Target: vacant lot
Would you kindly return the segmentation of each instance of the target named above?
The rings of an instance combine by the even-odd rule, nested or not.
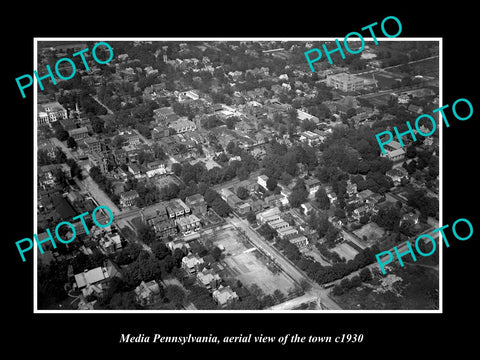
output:
[[[157,177],[152,180],[151,181],[160,189],[170,184],[170,183],[174,183],[178,185],[180,184],[179,180],[174,177],[175,176],[170,175],[167,175],[163,176]]]
[[[385,231],[375,223],[371,222],[371,223],[365,225],[361,228],[354,231],[353,231],[359,238],[363,239],[363,236],[366,236],[368,246],[370,246],[377,242],[377,240],[381,239],[384,235]]]
[[[339,256],[344,257],[347,261],[353,259],[358,253],[358,251],[346,243],[345,242],[339,245],[338,245],[330,250],[336,252]]]
[[[264,258],[258,254],[258,250],[252,247],[249,243],[242,239],[241,235],[234,228],[228,228],[220,231],[215,234],[213,240],[215,245],[222,245],[225,249],[225,258],[221,261],[226,267],[226,271],[230,277],[240,280],[247,287],[256,284],[263,290],[265,294],[272,294],[277,289],[287,295],[289,290],[294,288],[294,284],[287,276],[280,272],[272,272],[269,267]]]

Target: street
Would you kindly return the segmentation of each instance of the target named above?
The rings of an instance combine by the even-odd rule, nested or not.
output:
[[[98,186],[91,178],[86,171],[83,171],[82,174],[84,178],[81,180],[75,179],[76,183],[82,191],[88,192],[95,200],[98,205],[104,205],[109,207],[112,211],[114,215],[118,215],[122,212]],[[56,138],[54,137],[50,138],[50,140],[53,145],[60,147],[67,157],[72,159],[77,160],[68,147]]]

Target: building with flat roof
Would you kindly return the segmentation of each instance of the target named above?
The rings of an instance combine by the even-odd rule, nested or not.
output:
[[[186,118],[179,118],[178,120],[174,121],[168,125],[171,128],[175,130],[177,134],[184,133],[190,131],[195,131],[196,127],[195,123],[191,121]]]
[[[295,245],[299,248],[302,248],[308,245],[308,240],[305,236],[301,236],[295,238],[289,239],[289,242]]]
[[[355,91],[363,89],[365,85],[364,79],[355,76],[350,74],[344,73],[338,73],[340,74],[327,75],[326,82],[327,86],[347,92]]]

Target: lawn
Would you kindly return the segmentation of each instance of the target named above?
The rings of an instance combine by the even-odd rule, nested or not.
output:
[[[385,231],[375,223],[374,222],[370,222],[361,228],[354,231],[353,231],[359,238],[363,239],[363,236],[366,236],[368,246],[370,246],[374,244],[385,235]]]

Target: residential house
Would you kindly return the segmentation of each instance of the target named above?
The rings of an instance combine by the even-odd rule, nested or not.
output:
[[[178,227],[180,232],[183,233],[189,233],[193,231],[197,231],[201,229],[201,224],[200,220],[196,215],[192,214],[182,217],[176,218],[175,222]]]
[[[257,180],[258,184],[264,188],[266,190],[268,190],[267,185],[268,176],[264,175],[260,175]]]
[[[278,207],[275,207],[257,214],[256,217],[257,221],[261,224],[271,221],[277,220],[281,218],[280,217],[281,212]]]
[[[160,285],[154,280],[147,282],[142,281],[134,290],[136,297],[136,301],[142,306],[147,306],[152,304],[160,299]]]
[[[137,179],[143,178],[144,176],[141,171],[141,169],[139,165],[135,163],[130,163],[126,166],[128,167],[128,171]]]
[[[287,239],[294,238],[299,232],[298,230],[292,227],[288,227],[286,228],[285,228],[277,230],[277,232],[278,236],[282,239]]]
[[[163,239],[169,236],[173,236],[177,234],[177,229],[175,221],[170,219],[166,209],[165,203],[160,203],[149,207],[141,209],[140,214],[142,221],[152,227],[155,231],[156,236],[161,239]]]
[[[196,277],[199,284],[205,287],[210,291],[214,291],[220,284],[222,279],[221,278],[214,270],[204,268],[203,270],[197,273]]]
[[[396,186],[401,184],[402,179],[408,179],[408,174],[407,170],[402,167],[398,167],[391,169],[386,172],[385,175],[391,179]]]
[[[299,139],[301,142],[306,143],[311,146],[314,146],[319,144],[323,142],[325,138],[325,136],[323,136],[317,133],[310,131],[305,131],[301,133]]]
[[[299,248],[300,249],[306,247],[309,243],[308,238],[304,236],[301,236],[290,239],[289,238],[289,242],[293,244]]]
[[[129,145],[132,146],[136,146],[140,144],[140,136],[134,131],[131,131],[123,133],[123,137],[125,138],[125,142]]]
[[[51,102],[47,103],[39,104],[37,106],[38,111],[37,116],[38,126],[47,125],[53,122],[57,121],[61,119],[67,119],[68,115],[67,110],[63,108],[61,104],[57,102]]]
[[[357,191],[357,187],[356,183],[352,183],[349,179],[347,182],[346,192],[350,198],[351,197],[355,195],[356,195]]]
[[[309,193],[310,196],[314,196],[320,187],[321,183],[318,179],[314,178],[310,178],[304,181],[306,188]]]
[[[87,154],[100,153],[102,150],[102,143],[98,136],[90,136],[84,139],[83,140],[83,144],[85,145]]]
[[[419,215],[415,213],[407,213],[409,214],[405,214],[402,218],[400,224],[404,221],[409,221],[416,225],[417,224],[419,223]]]
[[[386,153],[384,155],[382,152],[381,156],[383,157],[386,157],[394,162],[399,162],[404,160],[405,156],[405,150],[402,148],[399,149],[391,151],[386,151]]]
[[[278,194],[273,194],[264,198],[264,201],[268,206],[273,207],[281,206],[282,205],[282,201],[284,198],[282,195]]]
[[[124,207],[128,207],[132,206],[136,203],[136,199],[140,198],[139,197],[139,195],[137,191],[135,190],[131,190],[129,191],[124,193],[120,195],[120,204]]]
[[[213,298],[216,302],[216,303],[222,307],[226,307],[227,306],[238,299],[238,296],[235,291],[233,291],[229,286],[223,287],[225,286],[220,286],[219,288],[215,290],[212,294]]]
[[[245,202],[241,204],[238,204],[234,209],[241,215],[246,215],[249,211],[250,213],[251,208],[250,204]]]
[[[166,170],[165,163],[159,160],[151,162],[150,162],[146,164],[147,171],[146,172],[147,177],[150,178],[157,175],[162,175],[166,174]]]
[[[173,122],[168,125],[170,128],[174,129],[177,134],[185,133],[186,132],[191,131],[195,131],[197,128],[195,123],[191,121],[186,118],[179,118],[179,119]]]
[[[59,164],[49,164],[51,165],[46,165],[39,167],[38,174],[38,184],[44,188],[55,185],[56,182],[55,177],[55,173],[62,168]]]
[[[186,274],[192,275],[196,274],[200,267],[204,264],[204,259],[200,258],[195,255],[190,253],[190,254],[182,258],[182,262],[181,267],[188,273]]]
[[[77,121],[76,123],[75,119],[70,118],[67,118],[65,119],[60,119],[59,122],[62,126],[67,132],[76,128],[77,128]]]
[[[410,104],[407,109],[409,111],[417,115],[419,115],[423,113],[423,108],[421,106],[413,105],[415,104]]]
[[[337,197],[335,192],[332,190],[331,186],[327,186],[326,188],[325,186],[325,190],[331,204],[333,204],[337,201]]]
[[[359,197],[360,202],[366,202],[367,199],[374,194],[371,190],[367,189],[366,189],[362,191],[357,193],[358,199]]]
[[[168,127],[161,125],[153,128],[151,132],[151,136],[154,141],[162,139],[162,138],[170,136],[171,132],[171,128],[170,130]]]
[[[270,221],[267,223],[273,230],[280,230],[290,228],[290,227],[289,223],[280,218],[276,220]]]
[[[108,166],[109,162],[107,157],[102,153],[98,153],[94,152],[95,153],[91,153],[88,155],[89,165],[92,167],[98,167],[102,174],[104,174],[108,172]]]
[[[251,210],[254,212],[256,212],[264,209],[264,203],[261,199],[257,199],[255,200],[250,202]]]
[[[309,215],[313,209],[313,206],[309,203],[304,203],[302,204],[301,205],[302,210],[304,214],[305,215]]]
[[[99,246],[101,250],[104,254],[109,255],[114,253],[122,249],[122,245],[120,237],[120,235],[116,234],[109,234],[107,233],[104,237],[99,240]]]
[[[111,260],[107,259],[102,266],[93,269],[87,270],[78,274],[74,275],[75,282],[76,288],[82,292],[83,296],[87,297],[88,295],[93,294],[100,296],[108,289],[109,283],[113,277],[122,277],[120,270],[118,268]]]
[[[184,93],[184,95],[193,100],[198,100],[200,97],[196,90],[189,90]]]
[[[206,215],[207,211],[207,205],[202,194],[196,194],[186,197],[185,201],[186,205],[190,208],[193,213],[197,215]]]
[[[352,215],[353,218],[357,221],[359,221],[361,217],[368,215],[368,207],[367,207],[363,205],[353,210]]]

